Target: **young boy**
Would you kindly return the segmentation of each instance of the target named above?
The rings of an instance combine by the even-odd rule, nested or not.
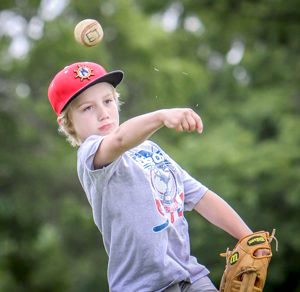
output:
[[[108,279],[110,292],[131,291],[145,292],[150,291],[217,291],[208,277],[209,271],[190,254],[190,247],[187,222],[184,217],[184,211],[195,210],[212,223],[238,239],[252,233],[235,211],[220,197],[193,178],[174,161],[157,145],[147,139],[163,126],[181,131],[202,133],[203,129],[201,118],[193,110],[184,108],[164,109],[135,117],[119,125],[119,105],[118,94],[115,88],[123,79],[123,71],[106,72],[101,65],[90,62],[79,62],[66,67],[57,74],[50,84],[48,94],[50,102],[57,116],[60,131],[64,132],[73,146],[78,146],[78,173],[80,181],[92,208],[94,220],[103,237],[104,245],[109,258],[108,269]]]

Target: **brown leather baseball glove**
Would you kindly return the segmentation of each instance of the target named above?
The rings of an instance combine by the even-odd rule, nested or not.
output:
[[[271,236],[265,231],[256,232],[239,240],[234,249],[231,251],[227,248],[227,252],[219,255],[226,257],[226,266],[220,285],[220,292],[262,292],[266,281],[267,271],[272,255],[271,245],[270,244],[274,237],[276,241],[276,252],[278,249],[278,242],[274,235],[276,230],[274,228]],[[269,254],[265,256],[255,256],[254,254],[257,249],[269,249]]]

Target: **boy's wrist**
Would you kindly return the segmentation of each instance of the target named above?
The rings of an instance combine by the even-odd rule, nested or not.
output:
[[[167,110],[163,109],[160,109],[162,110],[158,110],[154,112],[158,121],[159,121],[161,127],[164,126],[165,118],[165,111]]]

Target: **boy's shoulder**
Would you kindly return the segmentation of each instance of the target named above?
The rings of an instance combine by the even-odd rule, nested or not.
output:
[[[92,135],[83,141],[83,142],[79,147],[77,150],[77,157],[88,155],[96,152],[100,144],[104,137],[105,136],[93,135]]]

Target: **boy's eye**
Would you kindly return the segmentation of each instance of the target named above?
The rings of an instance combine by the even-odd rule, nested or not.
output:
[[[107,104],[111,103],[113,100],[112,98],[108,98],[107,100],[106,98],[104,102]]]
[[[87,106],[83,108],[84,113],[86,111],[88,111],[92,109],[92,106]]]

